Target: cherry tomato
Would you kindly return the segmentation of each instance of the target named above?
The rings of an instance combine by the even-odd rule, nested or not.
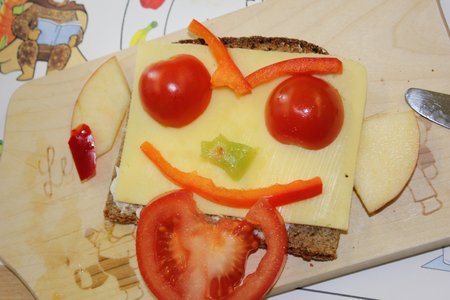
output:
[[[140,3],[143,8],[156,9],[157,9],[166,1],[164,0],[140,0]]]
[[[140,78],[139,87],[140,95],[144,110],[158,122],[164,126],[179,128],[189,124],[199,117],[205,110],[209,104],[212,92],[211,79],[209,72],[200,60],[191,55],[181,54],[170,59],[158,62],[147,67],[142,74]]]
[[[287,236],[283,221],[277,210],[270,205],[266,199],[257,203],[248,221],[233,220],[224,218],[214,225],[197,209],[192,193],[186,190],[179,190],[162,195],[154,200],[142,210],[137,228],[136,241],[136,251],[139,268],[143,278],[152,293],[159,299],[223,299],[261,299],[275,283],[284,266],[287,255]],[[260,241],[253,233],[254,227],[251,222],[261,226],[266,237],[267,251],[256,270],[242,280],[245,274],[245,265],[248,255],[257,249]]]
[[[266,125],[271,135],[280,142],[286,144],[294,144],[309,149],[320,149],[325,147],[332,143],[338,135],[342,127],[344,118],[344,110],[341,98],[337,90],[324,80],[308,75],[297,75],[289,78],[279,84],[271,94],[267,103],[265,115],[266,119]]]

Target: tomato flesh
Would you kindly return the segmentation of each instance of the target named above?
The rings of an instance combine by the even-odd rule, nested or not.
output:
[[[308,75],[297,75],[289,78],[282,82],[274,89],[267,102],[265,115],[266,119],[266,125],[271,135],[281,143],[297,145],[309,149],[320,149],[325,147],[332,143],[336,138],[341,130],[344,118],[344,110],[342,101],[338,92],[335,88],[325,81],[316,77]]]
[[[209,105],[212,93],[211,80],[210,74],[202,62],[194,56],[186,54],[181,54],[166,60],[157,62],[147,67],[141,75],[139,85],[139,90],[143,107],[147,113],[163,126],[179,128],[188,125],[200,116],[206,109]]]
[[[262,298],[276,281],[284,265],[287,253],[287,237],[283,222],[276,210],[266,211],[265,205],[271,205],[265,200],[263,205],[256,206],[256,213],[264,211],[263,216],[271,216],[268,220],[275,220],[274,228],[263,228],[266,235],[267,251],[256,271],[245,277],[245,265],[248,255],[257,250],[260,241],[253,233],[254,228],[253,222],[259,226],[261,222],[252,217],[250,221],[224,218],[213,224],[197,209],[192,193],[186,190],[178,190],[158,197],[142,210],[137,228],[136,243],[136,250],[139,268],[145,282],[154,295],[159,299],[243,299]],[[286,237],[275,241],[274,236],[282,236]],[[274,225],[273,221],[268,221],[269,226]]]
[[[283,219],[274,206],[269,203],[267,199],[261,199],[250,209],[245,218],[245,220],[256,226],[260,227],[264,233],[267,250],[254,273],[248,275],[244,280],[243,284],[236,288],[233,294],[234,299],[261,299],[271,288],[278,279],[286,263],[288,250],[288,238]]]

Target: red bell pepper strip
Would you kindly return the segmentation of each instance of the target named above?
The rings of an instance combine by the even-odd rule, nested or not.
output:
[[[94,140],[91,130],[89,126],[85,124],[82,124],[71,130],[71,136],[68,142],[72,155],[80,180],[83,181],[88,179],[92,177],[96,174],[96,152]]]
[[[308,180],[298,180],[285,184],[276,184],[266,187],[251,189],[232,189],[216,186],[212,180],[201,176],[194,172],[184,172],[172,166],[151,143],[145,142],[141,145],[141,149],[144,153],[167,178],[177,185],[198,194],[208,200],[225,206],[241,208],[249,208],[255,204],[260,198],[266,198],[274,206],[279,206],[311,198],[322,193],[322,182],[319,176]]]
[[[322,57],[302,57],[300,58],[295,58],[282,61],[263,67],[246,76],[245,78],[253,88],[257,86],[270,81],[278,77],[287,75],[304,74],[341,74],[343,70],[342,62],[338,58]]]
[[[227,49],[219,38],[218,38],[202,24],[193,18],[188,28],[189,31],[194,34],[205,40],[205,41],[212,53],[218,65],[218,66],[211,78],[211,82],[214,87],[222,87],[227,86],[233,90],[236,94],[240,96],[251,93],[251,86],[245,79],[243,75],[231,57]]]

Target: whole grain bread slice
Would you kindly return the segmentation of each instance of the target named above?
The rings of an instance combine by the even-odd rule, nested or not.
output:
[[[315,226],[296,224],[286,224],[288,236],[288,250],[289,254],[300,257],[308,261],[312,260],[321,261],[333,260],[337,258],[337,250],[341,231],[336,229]],[[226,47],[235,48],[254,49],[268,51],[275,51],[299,53],[305,53],[328,54],[326,50],[321,47],[305,41],[291,38],[275,37],[249,36],[251,37],[224,37],[220,39]],[[141,205],[132,204],[114,201],[112,194],[109,193],[104,209],[104,215],[107,220],[115,223],[126,224],[137,224],[139,219],[139,212],[142,207]],[[187,44],[205,44],[204,40],[200,39],[180,40],[178,43]],[[229,216],[209,216],[212,223],[221,218]],[[265,247],[263,234],[259,231],[255,233],[260,236],[262,241],[261,247]],[[120,153],[116,165],[120,166]]]

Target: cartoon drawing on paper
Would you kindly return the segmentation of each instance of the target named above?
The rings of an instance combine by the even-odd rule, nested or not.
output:
[[[4,21],[4,26],[8,23],[11,31],[2,28],[2,48],[0,48],[0,72],[5,74],[16,70],[21,72],[17,79],[21,81],[33,79],[37,61],[43,61],[47,63],[47,72],[63,69],[68,66],[76,64],[86,60],[78,48],[79,44],[83,41],[83,37],[87,26],[87,13],[83,5],[67,0],[30,0],[26,1],[12,0],[4,0],[3,7],[3,14],[9,17],[8,22]]]
[[[121,38],[121,50],[136,45],[140,42],[160,37],[172,32],[186,28],[193,18],[202,21],[220,16],[254,4],[263,2],[263,0],[198,0],[194,1],[168,0],[153,0],[130,1],[128,0],[124,14]]]
[[[10,44],[11,44],[15,37],[11,29],[13,21],[23,8],[22,4],[27,0],[0,0],[0,73],[8,73],[19,68],[17,61],[15,57],[16,51],[12,50],[15,47],[9,47],[10,51],[3,51]]]

